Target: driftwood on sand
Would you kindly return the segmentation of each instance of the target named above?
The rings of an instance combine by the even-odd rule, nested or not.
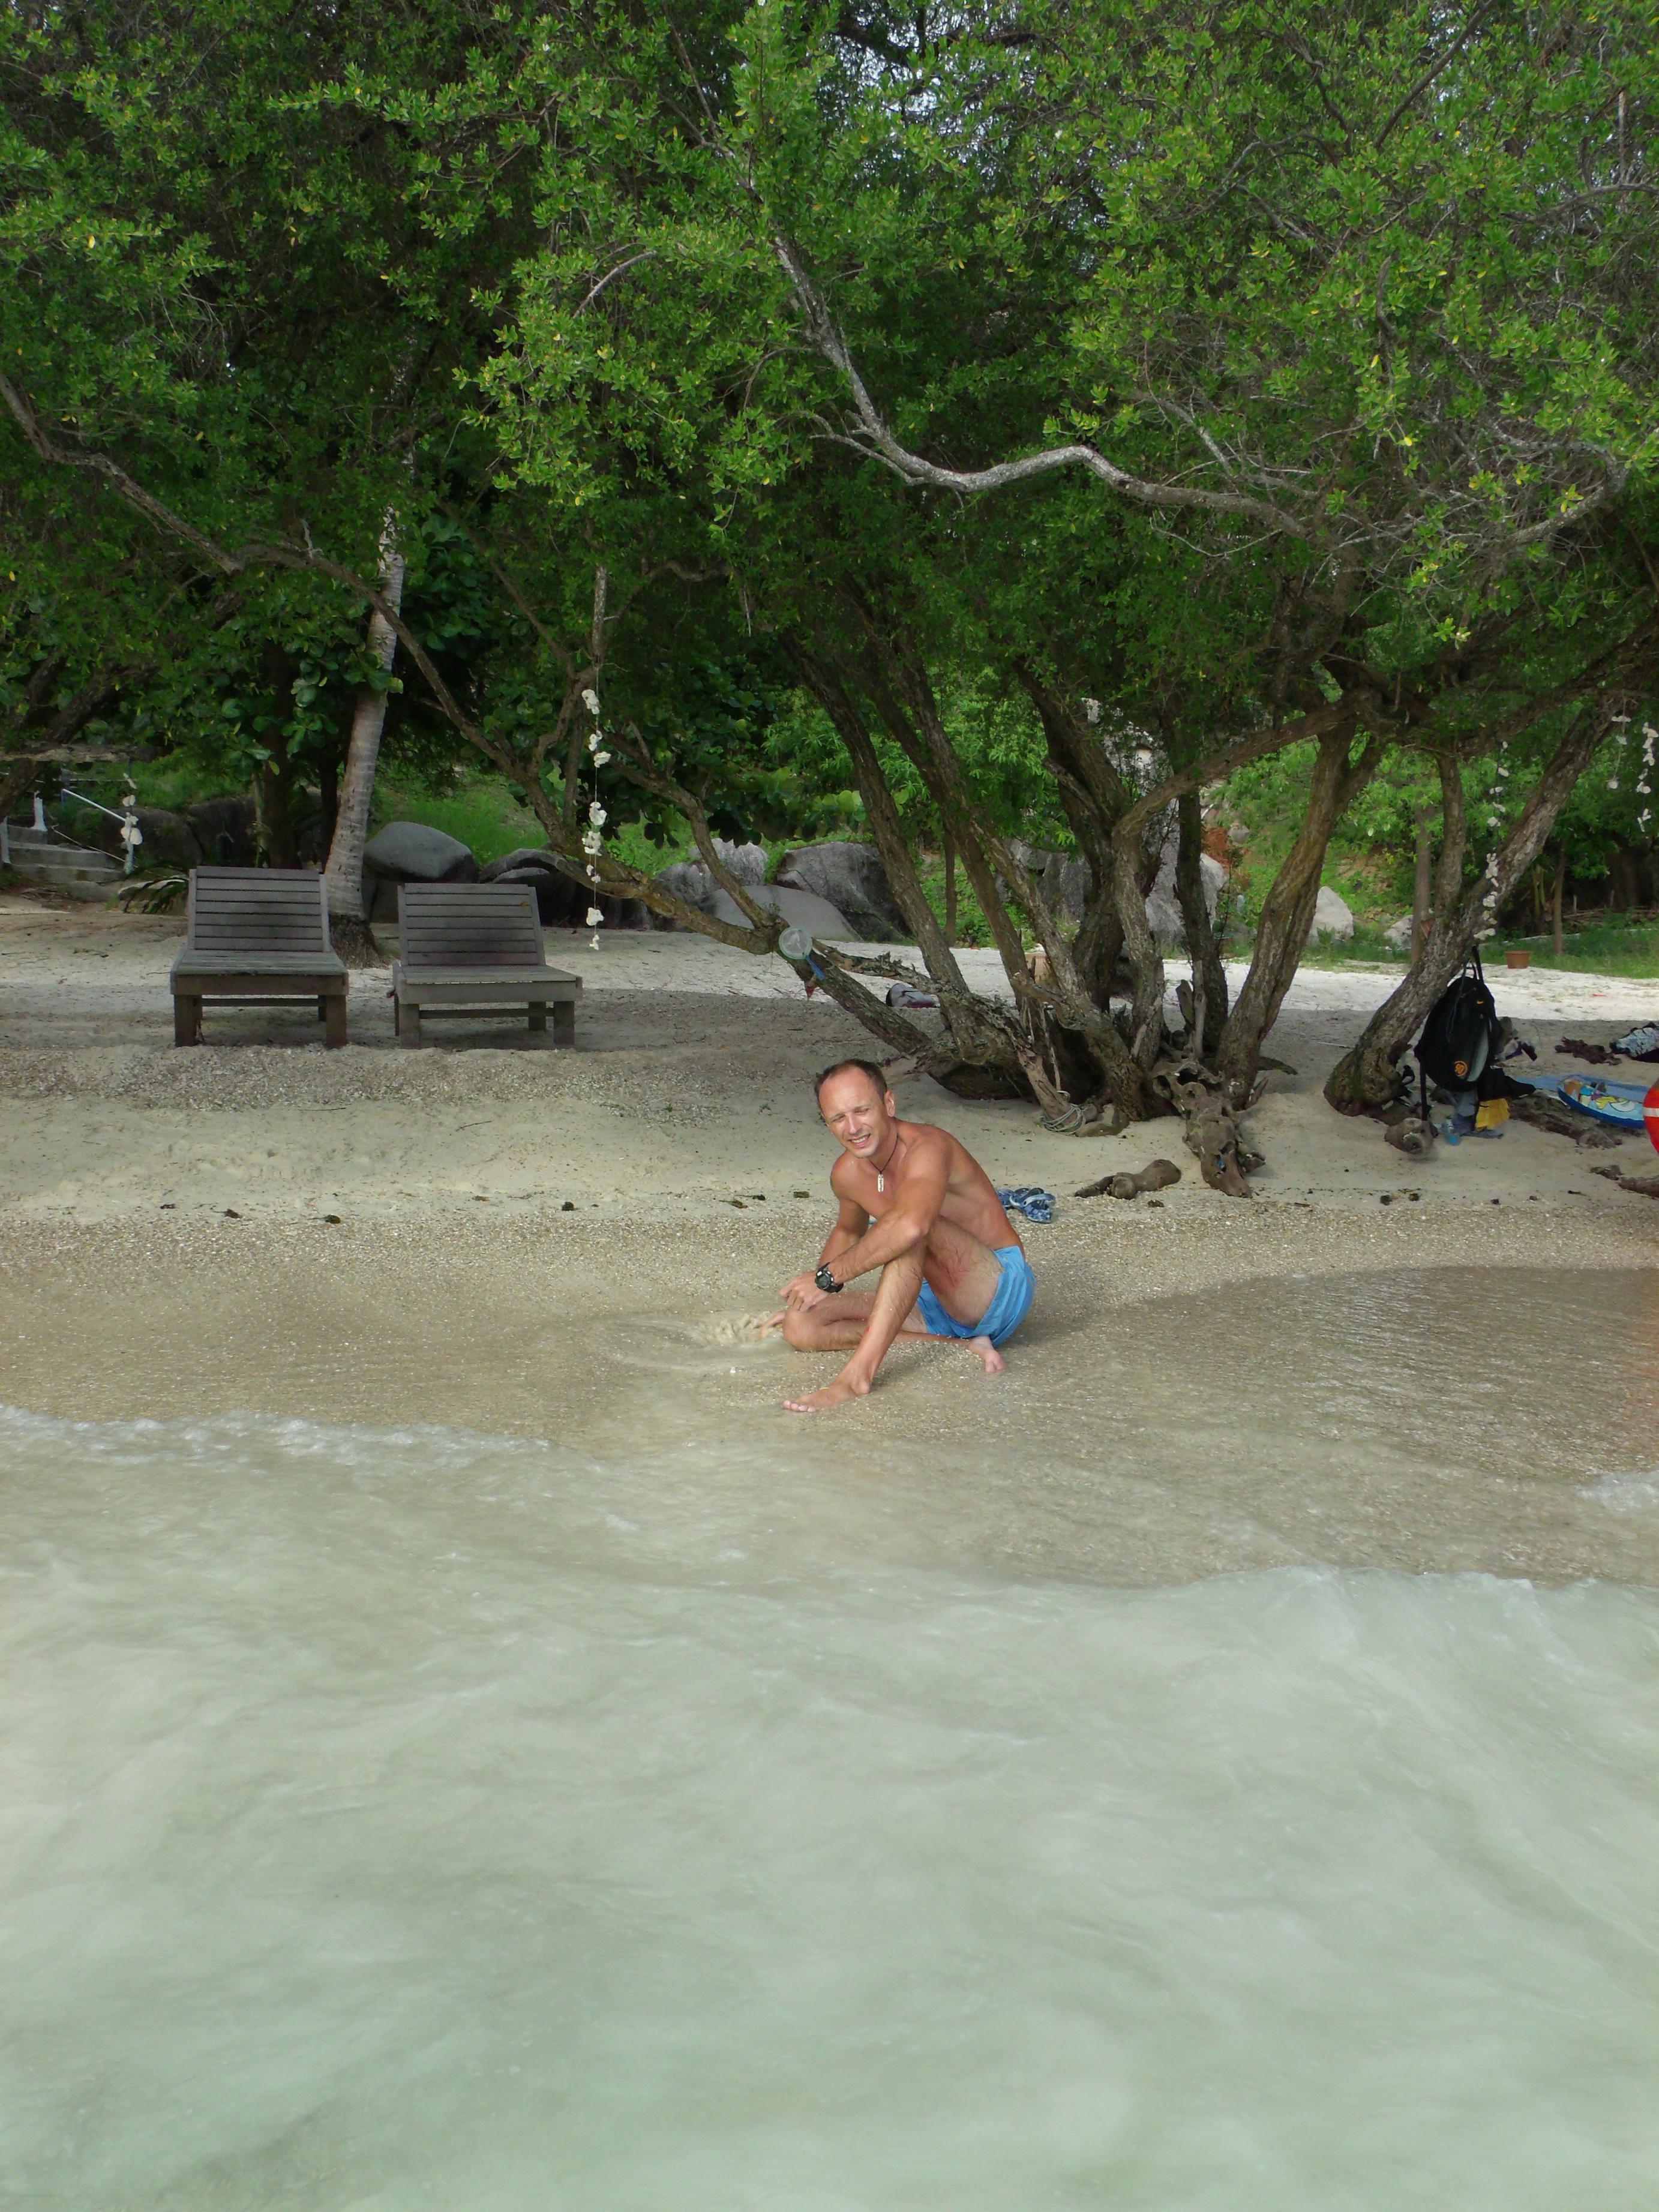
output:
[[[1511,1118],[1547,1131],[1568,1137],[1583,1149],[1608,1149],[1623,1141],[1620,1135],[1591,1121],[1587,1115],[1543,1092],[1534,1091],[1510,1101]]]
[[[1659,1200],[1659,1174],[1639,1176],[1626,1176],[1618,1164],[1610,1164],[1593,1169],[1591,1172],[1612,1181],[1625,1191]]]
[[[1119,1200],[1131,1200],[1141,1194],[1168,1188],[1181,1181],[1181,1170],[1170,1161],[1158,1158],[1136,1173],[1121,1171],[1106,1176],[1078,1189],[1074,1195],[1082,1198],[1104,1194]]]

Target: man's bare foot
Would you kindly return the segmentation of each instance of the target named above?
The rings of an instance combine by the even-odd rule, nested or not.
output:
[[[829,1409],[869,1394],[869,1382],[844,1370],[832,1382],[799,1399],[784,1401],[785,1409],[801,1413],[809,1413]]]
[[[988,1335],[977,1335],[964,1340],[967,1348],[971,1351],[981,1359],[985,1372],[988,1376],[1004,1372],[1007,1363]]]

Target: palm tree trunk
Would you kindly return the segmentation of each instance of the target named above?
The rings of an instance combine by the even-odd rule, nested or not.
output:
[[[325,872],[331,937],[337,955],[353,967],[380,965],[380,957],[368,927],[363,889],[363,857],[370,823],[375,776],[385,725],[387,685],[365,683],[356,694]],[[399,611],[406,565],[395,535],[395,514],[388,513],[383,527],[379,590],[393,611]],[[368,652],[385,678],[390,679],[397,647],[397,635],[377,608],[371,612],[367,634]]]

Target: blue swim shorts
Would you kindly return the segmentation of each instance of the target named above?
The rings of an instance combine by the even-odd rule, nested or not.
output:
[[[918,1296],[917,1310],[928,1331],[933,1334],[961,1339],[985,1334],[999,1347],[1013,1334],[1030,1310],[1035,1290],[1035,1279],[1024,1250],[1018,1244],[995,1249],[1001,1270],[1000,1279],[988,1307],[977,1322],[962,1322],[945,1310],[930,1285],[924,1281]]]

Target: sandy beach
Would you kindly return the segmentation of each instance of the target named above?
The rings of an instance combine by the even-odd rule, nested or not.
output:
[[[829,1149],[812,1109],[810,1073],[836,1053],[869,1049],[857,1026],[787,972],[689,937],[550,935],[550,955],[584,977],[576,1050],[557,1053],[514,1028],[449,1024],[420,1052],[393,1043],[386,972],[353,975],[350,1047],[331,1054],[293,1012],[213,1014],[206,1048],[173,1048],[165,977],[180,924],[10,899],[0,906],[0,1399],[43,1413],[162,1418],[241,1411],[590,1438],[741,1433],[796,1450],[778,1401],[812,1365],[755,1336],[779,1281],[814,1256],[826,1223]],[[1646,1171],[1644,1142],[1596,1152],[1521,1125],[1414,1165],[1321,1102],[1324,1074],[1390,981],[1383,971],[1304,969],[1272,1042],[1297,1074],[1275,1076],[1250,1125],[1267,1161],[1254,1201],[1227,1200],[1202,1186],[1167,1120],[1108,1140],[1049,1135],[1025,1105],[963,1103],[923,1079],[902,1086],[902,1110],[953,1128],[1004,1184],[1045,1184],[1062,1198],[1054,1224],[1028,1231],[1042,1297],[1002,1382],[985,1385],[947,1353],[896,1358],[872,1400],[837,1419],[836,1453],[944,1443],[1086,1468],[1127,1407],[1144,1423],[1196,1383],[1262,1416],[1297,1362],[1270,1325],[1275,1301],[1322,1282],[1485,1282],[1448,1308],[1452,1334],[1497,1364],[1484,1387],[1516,1402],[1472,1455],[1500,1486],[1516,1456],[1565,1481],[1578,1467],[1627,1467],[1659,1404],[1659,1359],[1626,1359],[1588,1403],[1564,1347],[1587,1322],[1536,1285],[1565,1267],[1584,1288],[1622,1285],[1615,1335],[1649,1310],[1659,1346],[1659,1209],[1591,1172],[1609,1159]],[[1474,1481],[1458,1497],[1427,1479],[1419,1496],[1353,1507],[1342,1557],[1644,1578],[1659,1568],[1650,1516],[1584,1516],[1553,1488],[1502,1499]],[[1497,976],[1498,996],[1553,1066],[1562,1033],[1605,1036],[1652,1009],[1652,985],[1536,971]],[[1295,1510],[1248,1540],[1194,1536],[1177,1572],[1299,1553]],[[1079,1183],[1164,1153],[1184,1169],[1161,1203],[1072,1200]],[[1367,1371],[1426,1351],[1378,1340]]]
[[[586,983],[574,1050],[453,1024],[419,1052],[392,1042],[384,973],[353,977],[352,1045],[327,1054],[304,1018],[210,1014],[210,1046],[174,1049],[165,980],[178,925],[0,901],[0,1656],[9,1683],[0,1915],[15,2030],[0,2076],[11,2202],[192,2212],[225,2206],[794,2207],[1189,2202],[1378,2208],[1397,2195],[1546,2209],[1596,2160],[1606,2203],[1639,2204],[1651,2170],[1652,1662],[1659,1540],[1659,1208],[1591,1171],[1651,1165],[1646,1142],[1596,1152],[1524,1126],[1411,1165],[1319,1102],[1319,1082],[1389,977],[1305,970],[1272,1047],[1286,1061],[1250,1125],[1267,1162],[1252,1200],[1222,1199],[1189,1172],[1156,1204],[1068,1195],[1111,1167],[1185,1155],[1170,1121],[1113,1139],[1054,1137],[1024,1105],[968,1105],[913,1081],[902,1108],[956,1129],[999,1180],[1059,1192],[1054,1223],[1028,1228],[1038,1301],[994,1380],[958,1347],[896,1352],[867,1401],[807,1420],[780,1401],[831,1370],[757,1333],[781,1280],[814,1257],[830,1215],[810,1073],[864,1036],[786,975],[685,938],[550,941]],[[1530,974],[1498,989],[1539,1044],[1609,1031],[1651,1007],[1650,988]],[[1310,2112],[1271,2156],[1223,2114]]]

